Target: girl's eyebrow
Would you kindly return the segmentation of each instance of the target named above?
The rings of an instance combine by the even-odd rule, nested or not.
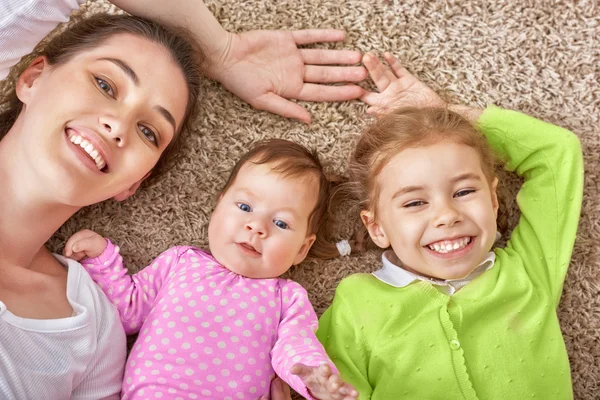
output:
[[[132,82],[133,82],[136,87],[139,87],[140,83],[139,77],[131,67],[124,61],[116,58],[107,57],[105,58],[100,58],[100,60],[107,61],[111,62],[119,67]],[[163,116],[172,127],[174,131],[177,132],[176,122],[172,114],[167,109],[159,105],[157,105],[152,108],[156,110]]]
[[[400,196],[408,193],[420,191],[424,190],[424,186],[406,186],[396,191],[392,197],[392,200]]]
[[[465,180],[476,180],[481,181],[481,177],[477,174],[473,173],[466,173],[459,175],[451,180],[454,183]]]

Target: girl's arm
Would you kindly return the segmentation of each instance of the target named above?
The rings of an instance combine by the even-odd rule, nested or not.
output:
[[[517,112],[504,110],[494,107],[488,107],[479,118],[477,124],[493,149],[506,163],[506,169],[515,172],[525,180],[517,196],[521,217],[508,242],[506,253],[515,252],[521,257],[524,266],[535,280],[546,288],[558,306],[577,231],[583,192],[583,158],[579,140],[574,134],[567,130]]]
[[[119,248],[106,239],[107,244],[103,253],[99,257],[85,259],[80,261],[92,278],[102,289],[111,302],[117,307],[126,334],[133,334],[138,332],[147,315],[153,307],[158,293],[168,280],[177,266],[180,255],[176,246],[164,252],[148,266],[135,274],[129,275],[123,264],[123,259],[119,252]]]
[[[315,332],[318,325],[318,321],[305,289],[294,281],[286,281],[282,286],[282,309],[277,340],[271,352],[272,365],[277,375],[286,382],[296,391],[306,398],[311,399],[355,399],[358,395],[351,386],[342,382],[335,366],[316,337]]]

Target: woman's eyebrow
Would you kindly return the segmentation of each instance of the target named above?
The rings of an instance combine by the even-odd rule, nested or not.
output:
[[[127,63],[122,60],[114,58],[106,57],[108,58],[101,58],[100,60],[108,61],[113,63],[119,67],[133,82],[135,86],[139,86],[140,81],[139,78],[135,72]],[[159,105],[152,107],[156,110],[172,125],[174,131],[177,132],[176,122],[172,114],[165,108]]]

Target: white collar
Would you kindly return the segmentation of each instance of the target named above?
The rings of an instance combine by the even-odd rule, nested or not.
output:
[[[441,280],[422,276],[404,269],[400,266],[400,262],[394,263],[397,258],[393,250],[388,250],[383,253],[382,258],[383,265],[382,268],[372,273],[376,278],[389,285],[400,288],[404,287],[415,281],[419,280],[427,282],[440,287],[449,294],[452,294],[480,275],[494,266],[495,260],[495,253],[489,252],[487,256],[482,263],[465,278],[453,280]]]

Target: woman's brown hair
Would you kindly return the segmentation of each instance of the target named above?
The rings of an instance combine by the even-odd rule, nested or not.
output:
[[[482,170],[490,186],[496,176],[497,159],[485,139],[470,122],[458,114],[445,108],[424,108],[407,107],[396,109],[380,118],[365,130],[357,142],[348,167],[348,181],[338,186],[333,195],[332,205],[343,203],[350,204],[349,208],[353,214],[358,215],[361,210],[371,211],[375,219],[377,211],[377,205],[380,189],[377,177],[386,164],[401,151],[407,148],[422,147],[445,141],[463,144],[476,150],[480,157]],[[367,231],[362,226],[356,236],[356,240],[351,241],[353,250],[362,251],[371,243]],[[506,219],[500,211],[498,222],[501,231],[506,228]]]
[[[106,40],[115,35],[122,34],[129,34],[149,40],[160,45],[167,50],[184,75],[188,90],[188,98],[185,115],[180,130],[163,153],[153,172],[153,176],[159,175],[171,166],[179,150],[181,133],[187,131],[189,127],[189,122],[193,116],[200,90],[201,66],[203,59],[201,50],[186,31],[167,28],[148,20],[138,17],[126,15],[96,14],[90,17],[82,19],[45,43],[41,44],[43,48],[38,54],[32,54],[20,63],[16,71],[12,71],[11,76],[15,78],[27,67],[29,61],[36,55],[46,56],[49,65],[62,65],[78,54],[100,45]],[[0,99],[0,141],[14,124],[22,109],[22,104],[18,98],[13,85]]]
[[[244,154],[235,165],[221,193],[225,193],[234,182],[240,169],[247,163],[259,165],[268,164],[273,171],[285,177],[297,179],[304,179],[315,182],[318,187],[317,192],[317,202],[309,217],[307,235],[316,234],[316,239],[307,256],[316,259],[327,259],[339,256],[338,248],[329,241],[329,228],[327,211],[329,206],[331,183],[325,173],[317,155],[299,144],[283,139],[268,139],[256,143],[251,150]]]

